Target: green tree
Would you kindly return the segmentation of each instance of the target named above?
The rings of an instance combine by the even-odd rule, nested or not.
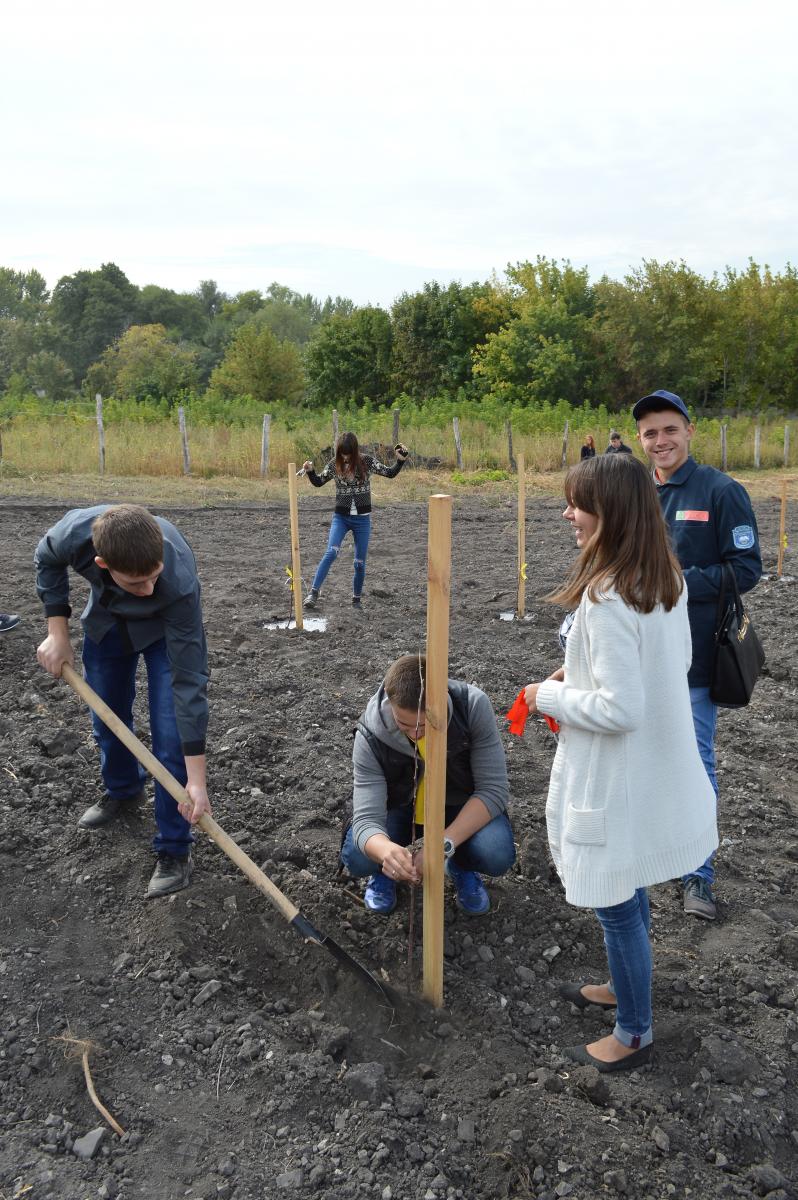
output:
[[[182,293],[155,285],[146,285],[140,289],[135,310],[135,325],[163,325],[175,340],[199,342],[206,331],[208,320],[199,297],[195,294]]]
[[[87,368],[131,324],[137,300],[138,290],[114,263],[106,263],[97,271],[82,270],[71,276],[63,276],[54,288],[51,304],[51,316],[57,332],[56,348],[62,357],[70,366],[78,379],[82,379]]]
[[[75,390],[72,372],[62,358],[50,351],[41,350],[27,357],[22,375],[29,389],[55,402],[61,402],[73,395]]]
[[[305,360],[311,400],[318,405],[341,404],[349,400],[360,401],[366,399],[378,404],[387,402],[389,394],[391,350],[391,324],[388,312],[378,307],[365,306],[354,310],[351,315],[334,315],[319,327],[307,350]]]
[[[87,372],[85,385],[90,394],[98,393],[139,401],[149,397],[172,402],[184,391],[196,386],[196,357],[193,351],[176,344],[169,339],[163,325],[132,326],[110,347],[104,352],[98,362]]]
[[[213,372],[210,381],[210,391],[228,400],[247,395],[264,405],[279,403],[297,404],[301,399],[304,389],[304,374],[299,349],[289,342],[280,342],[268,328],[259,328],[253,324],[246,324],[237,331],[220,364]]]
[[[772,404],[793,411],[798,405],[798,273],[789,263],[782,275],[775,274],[766,266],[762,268],[752,261],[744,272],[727,269],[724,276],[723,303],[715,341],[722,383],[722,399],[739,410],[745,408],[758,410]]]

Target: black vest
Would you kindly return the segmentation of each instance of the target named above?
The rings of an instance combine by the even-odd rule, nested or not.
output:
[[[470,759],[471,743],[468,712],[468,685],[458,681],[448,680],[448,692],[452,702],[452,712],[447,731],[446,809],[460,809],[474,794],[474,781]],[[414,764],[412,755],[405,754],[382,741],[365,726],[362,717],[356,728],[366,739],[385,776],[387,787],[387,806],[391,809],[412,804]],[[418,779],[422,778],[425,765],[423,759],[418,756]]]

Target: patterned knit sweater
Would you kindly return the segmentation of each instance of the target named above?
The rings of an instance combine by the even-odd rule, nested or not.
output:
[[[330,460],[319,475],[312,469],[308,471],[307,477],[313,486],[320,487],[334,478],[336,490],[336,498],[335,511],[343,515],[364,515],[370,513],[372,509],[370,479],[373,473],[388,478],[396,477],[404,465],[404,460],[399,459],[390,467],[367,453],[361,456],[365,469],[364,479],[344,476],[336,472],[334,459]]]

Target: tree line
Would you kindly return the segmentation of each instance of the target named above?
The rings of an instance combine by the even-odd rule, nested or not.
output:
[[[798,409],[798,272],[789,264],[779,273],[754,263],[705,278],[684,263],[645,261],[622,279],[590,280],[587,269],[538,257],[481,282],[426,283],[420,291],[402,293],[390,308],[356,304],[342,296],[322,300],[278,284],[227,296],[209,279],[190,292],[133,284],[113,262],[60,278],[51,293],[41,273],[0,268],[0,402],[5,413],[100,395],[158,407],[161,412],[192,399],[220,417],[235,408],[345,407],[464,403],[490,414],[563,403],[625,411],[645,391],[664,386],[681,394],[699,413],[794,412]]]

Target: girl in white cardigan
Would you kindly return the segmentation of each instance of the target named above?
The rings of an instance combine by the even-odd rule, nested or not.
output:
[[[550,850],[570,903],[594,908],[603,929],[610,971],[609,985],[564,985],[563,994],[582,1009],[591,1004],[617,1009],[614,1033],[591,1044],[567,1049],[569,1056],[605,1072],[631,1069],[648,1061],[652,1052],[651,980],[652,972],[647,887],[693,871],[718,845],[714,793],[700,759],[692,719],[687,680],[691,649],[686,590],[649,472],[631,455],[588,458],[569,471],[565,483],[566,506],[563,515],[571,524],[581,554],[563,588],[550,599],[569,607],[578,606],[567,641],[564,666],[546,681],[526,686],[527,709],[554,717],[560,723],[560,738],[551,776],[546,812]]]

